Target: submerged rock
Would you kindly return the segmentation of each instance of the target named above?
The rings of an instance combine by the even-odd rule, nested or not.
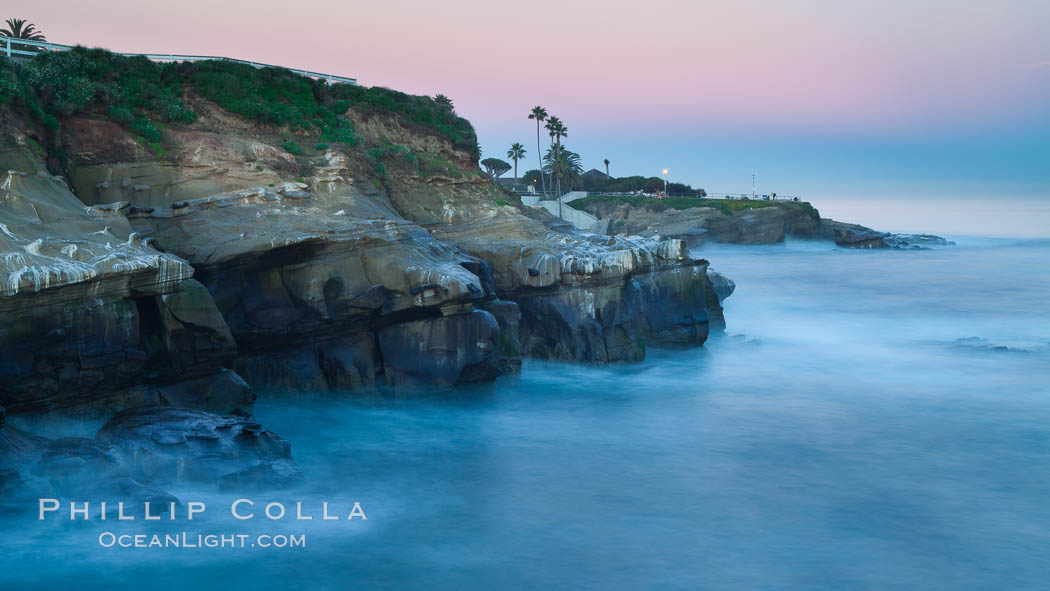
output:
[[[877,231],[867,227],[855,224],[849,224],[825,218],[821,220],[821,236],[834,241],[839,246],[850,248],[886,248],[915,250],[927,248],[931,246],[950,246],[956,243],[941,237],[927,234],[894,234]]]
[[[202,411],[158,405],[137,407],[121,412],[102,427],[96,436],[98,442],[109,445],[127,464],[135,476],[162,485],[190,481],[218,484],[220,488],[285,488],[297,482],[301,474],[292,460],[288,442],[247,418],[229,415],[218,415]]]
[[[28,507],[38,498],[92,498],[121,500],[129,507],[141,506],[146,501],[156,504],[178,502],[176,498],[147,480],[134,476],[122,457],[109,446],[90,439],[69,437],[52,440],[31,435],[12,428],[0,429],[0,500]]]
[[[1014,342],[1007,344],[994,342],[984,338],[975,336],[956,339],[952,345],[953,348],[977,351],[984,351],[1008,353],[1043,353],[1050,352],[1050,343]]]
[[[863,226],[836,221],[824,217],[821,221],[821,232],[818,236],[834,241],[837,245],[848,248],[889,248],[885,240],[887,234]]]

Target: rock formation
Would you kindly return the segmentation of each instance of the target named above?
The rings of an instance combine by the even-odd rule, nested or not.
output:
[[[681,238],[695,246],[707,241],[734,244],[770,244],[782,242],[788,237],[815,240],[829,240],[845,248],[921,248],[932,245],[949,245],[953,243],[940,237],[929,235],[892,234],[857,225],[820,217],[818,212],[807,203],[787,201],[776,202],[758,201],[751,203],[740,201],[734,203],[743,207],[738,211],[724,211],[717,200],[695,200],[695,207],[678,198],[672,208],[659,200],[610,199],[588,199],[577,202],[577,206],[607,222],[608,233]]]
[[[9,501],[34,501],[38,498],[89,498],[119,500],[132,507],[146,501],[164,507],[179,500],[166,492],[163,487],[190,482],[227,488],[283,489],[297,482],[301,475],[291,457],[289,443],[245,417],[218,414],[165,405],[143,405],[120,412],[100,429],[94,439],[75,437],[52,439],[35,436],[7,426],[0,426],[0,498]]]
[[[112,452],[121,457],[123,466],[138,480],[164,485],[187,481],[219,484],[220,488],[284,488],[296,482],[302,476],[291,458],[290,445],[283,439],[246,418],[162,405],[134,407],[117,414],[99,430],[96,439],[101,445],[109,445]]]
[[[0,348],[0,401],[13,413],[88,406],[112,411],[147,403],[222,412],[251,412],[252,388],[321,391],[409,385],[445,386],[490,379],[519,367],[523,356],[590,362],[639,361],[649,345],[692,346],[703,344],[711,327],[724,327],[720,298],[710,287],[706,261],[690,258],[682,240],[585,235],[524,207],[477,170],[476,155],[440,133],[394,111],[349,104],[343,116],[356,130],[354,141],[325,143],[293,155],[287,148],[290,137],[309,146],[309,134],[237,116],[186,89],[195,121],[169,125],[162,149],[134,135],[101,107],[64,115],[57,137],[17,110],[0,106],[0,170],[10,170],[0,188]],[[54,152],[38,148],[42,142],[61,149],[64,160],[54,175]]]
[[[479,170],[471,125],[435,101],[380,89],[340,90],[281,71],[226,64],[176,64],[165,72],[94,49],[38,57],[20,74],[0,60],[0,491],[65,496],[88,491],[159,503],[174,499],[161,488],[186,479],[228,487],[284,487],[299,478],[286,442],[249,419],[257,390],[349,391],[382,386],[448,387],[517,371],[525,355],[592,363],[640,361],[649,346],[698,346],[724,325],[721,303],[733,284],[690,256],[678,238],[612,237],[578,233],[500,189]],[[115,415],[94,438],[44,439],[13,428],[7,415],[53,412]],[[226,76],[218,92],[197,75]],[[258,84],[279,84],[278,98],[258,92]],[[244,83],[244,92],[224,95],[228,86]],[[206,87],[221,96],[207,100]]]

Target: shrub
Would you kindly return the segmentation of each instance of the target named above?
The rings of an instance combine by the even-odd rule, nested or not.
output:
[[[314,149],[320,151],[327,150],[329,146],[328,143],[324,142],[319,142],[314,145]]]
[[[409,95],[398,91],[379,87],[365,87],[346,85],[336,85],[327,88],[336,99],[331,105],[338,108],[354,106],[364,113],[385,112],[399,115],[417,126],[431,131],[449,140],[454,147],[470,152],[474,158],[480,158],[480,149],[475,131],[470,123],[430,97]]]
[[[300,155],[305,154],[303,150],[296,142],[292,141],[286,141],[281,144],[281,146],[284,150],[294,155]]]
[[[124,105],[113,105],[109,108],[108,112],[110,119],[127,126],[132,124],[135,120],[135,116],[131,110],[131,109]]]
[[[132,131],[152,142],[160,142],[163,136],[161,132],[148,117],[142,116],[135,119],[133,123],[129,126]]]
[[[49,130],[58,131],[60,117],[83,113],[107,116],[149,142],[161,142],[163,133],[160,122],[181,124],[194,122],[198,115],[182,100],[189,89],[225,110],[253,121],[294,131],[311,132],[318,144],[342,143],[353,148],[360,142],[346,113],[351,107],[365,114],[390,113],[428,133],[446,138],[454,146],[478,156],[480,152],[474,128],[448,105],[427,97],[409,95],[388,89],[324,83],[280,68],[255,68],[249,65],[217,60],[160,64],[141,56],[125,57],[102,50],[79,47],[63,52],[43,52],[22,66],[0,58],[0,102],[14,104]]]

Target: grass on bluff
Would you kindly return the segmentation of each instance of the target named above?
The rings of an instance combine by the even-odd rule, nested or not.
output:
[[[791,207],[801,209],[811,215],[819,215],[809,202],[750,200],[737,200],[683,197],[656,198],[637,196],[607,195],[585,197],[572,201],[570,205],[577,209],[585,209],[593,203],[612,201],[629,204],[633,207],[647,209],[651,211],[660,212],[670,209],[681,210],[696,208],[710,208],[719,210],[722,214],[729,215],[745,210],[769,207]]]
[[[336,141],[355,147],[358,141],[352,121],[344,114],[354,105],[365,112],[393,113],[426,130],[446,138],[458,148],[477,154],[479,150],[476,135],[470,123],[430,97],[409,95],[384,88],[370,88],[341,84],[331,85],[278,68],[257,68],[247,65],[216,60],[160,64],[143,57],[125,57],[103,50],[78,47],[70,51],[42,53],[23,65],[0,57],[0,103],[21,110],[54,134],[61,130],[60,118],[78,114],[90,114],[110,118],[125,127],[145,145],[158,145],[164,140],[164,126],[192,123],[198,116],[183,99],[189,89],[228,111],[257,122],[311,135],[319,145]]]

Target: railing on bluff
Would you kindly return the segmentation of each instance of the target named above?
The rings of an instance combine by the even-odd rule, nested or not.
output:
[[[356,85],[357,79],[341,76],[250,61],[218,56],[209,56],[174,54],[134,53],[114,52],[115,54],[127,57],[141,56],[156,62],[189,62],[209,60],[214,60],[238,63],[248,65],[257,68],[281,68],[300,75],[320,80],[324,80],[331,84],[336,83]],[[12,59],[29,59],[44,51],[70,51],[74,46],[38,41],[32,41],[0,36],[1,47],[0,54]]]

